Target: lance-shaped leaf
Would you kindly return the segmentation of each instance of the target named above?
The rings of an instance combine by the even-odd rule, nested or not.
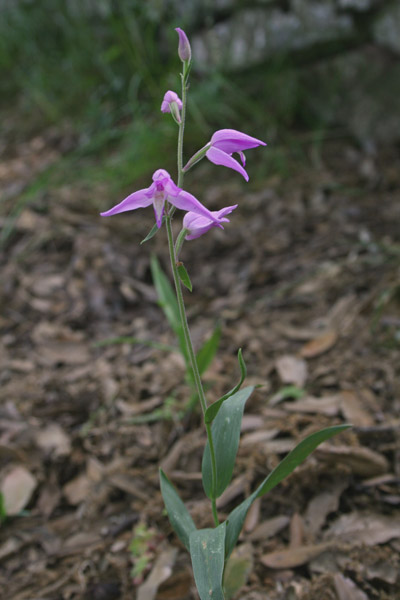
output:
[[[177,269],[179,277],[183,285],[191,292],[192,292],[192,284],[188,273],[183,263],[181,262],[177,265]]]
[[[144,244],[145,243],[154,237],[154,235],[158,233],[159,229],[156,223],[155,223],[147,235],[140,243],[140,245]],[[165,216],[163,216],[162,220],[162,224],[164,224],[165,220]]]
[[[167,477],[164,472],[160,469],[160,483],[161,491],[170,522],[174,530],[179,538],[190,552],[190,547],[189,540],[191,533],[196,532],[196,527],[188,511],[183,502],[180,498],[174,487]]]
[[[219,399],[208,407],[205,414],[205,423],[207,424],[212,423],[219,411],[222,404],[231,396],[237,392],[240,388],[246,376],[247,372],[246,366],[243,358],[241,349],[239,349],[238,354],[238,360],[241,373],[240,379],[237,385],[233,388],[226,394]]]
[[[194,576],[198,592],[201,600],[224,600],[222,584],[224,565],[225,539],[226,523],[223,523],[214,529],[207,529],[197,530],[191,533],[190,538],[190,551]]]
[[[245,500],[231,512],[227,520],[226,543],[226,558],[230,555],[236,543],[243,525],[248,510],[255,499],[263,495],[272,489],[286,477],[300,464],[305,460],[318,445],[339,433],[350,427],[350,425],[341,425],[327,428],[310,435],[299,443],[278,465],[265,479],[250,497]]]
[[[210,498],[218,498],[230,483],[234,466],[239,443],[241,424],[243,413],[245,403],[255,387],[249,386],[233,395],[224,402],[211,426],[211,430],[215,453],[216,461],[216,489],[212,490],[212,471],[210,447],[208,441],[206,445],[203,456],[202,469],[203,485],[206,495]]]

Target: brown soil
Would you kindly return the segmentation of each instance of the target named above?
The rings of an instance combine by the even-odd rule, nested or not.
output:
[[[223,326],[219,354],[205,375],[210,402],[225,392],[238,377],[236,353],[241,346],[248,368],[248,383],[263,384],[247,402],[237,466],[229,495],[222,498],[219,514],[226,516],[302,437],[322,427],[350,421],[355,427],[327,443],[250,511],[240,543],[255,566],[238,598],[250,600],[335,600],[392,599],[400,597],[399,479],[400,475],[400,284],[400,161],[394,150],[368,156],[346,144],[331,144],[286,180],[276,176],[253,175],[256,187],[246,187],[234,173],[227,183],[213,184],[220,171],[214,166],[200,165],[191,191],[213,210],[239,202],[224,232],[215,230],[183,247],[182,258],[191,275],[194,291],[185,295],[196,347],[211,333],[217,321]],[[156,252],[167,271],[165,231],[143,246],[138,245],[153,223],[150,209],[102,220],[97,213],[117,201],[82,184],[41,191],[22,211],[1,255],[0,326],[1,330],[0,485],[9,499],[9,515],[0,528],[0,586],[7,600],[137,599],[182,600],[196,598],[187,554],[170,529],[159,490],[158,467],[162,463],[200,527],[211,526],[210,511],[201,488],[200,469],[204,435],[198,410],[179,417],[189,398],[180,354],[133,343],[96,344],[110,338],[128,336],[172,345],[176,343],[157,303],[149,267],[151,252]],[[63,150],[52,136],[34,140],[4,157],[0,167],[0,183],[8,210],[22,189]],[[131,539],[139,537],[138,525],[148,534],[137,552],[148,559],[142,576],[132,577]],[[293,384],[306,391],[301,398],[281,396],[282,388]],[[153,575],[154,591],[144,592],[143,581]]]

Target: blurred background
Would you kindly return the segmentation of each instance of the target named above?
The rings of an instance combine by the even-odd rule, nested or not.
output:
[[[240,128],[269,142],[269,169],[284,171],[288,156],[302,157],[305,144],[319,144],[326,138],[348,136],[365,149],[373,152],[377,144],[398,142],[400,126],[400,5],[392,0],[167,0],[40,0],[0,0],[0,98],[2,147],[30,138],[52,125],[65,128],[61,153],[78,158],[79,170],[89,166],[87,158],[101,159],[102,180],[118,181],[118,186],[131,183],[139,175],[150,170],[159,157],[168,155],[175,136],[175,125],[159,113],[162,96],[167,89],[179,90],[176,25],[187,31],[192,44],[194,59],[189,111],[188,150],[197,147],[214,129],[224,127]],[[96,179],[96,168],[83,175]],[[111,159],[111,152],[119,150],[119,160]],[[67,165],[63,164],[63,175],[70,174]],[[77,165],[74,161],[72,173],[77,176]]]

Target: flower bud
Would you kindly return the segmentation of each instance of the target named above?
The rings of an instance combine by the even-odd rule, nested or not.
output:
[[[179,37],[178,54],[182,62],[190,62],[191,58],[191,47],[189,41],[185,32],[180,28],[175,29],[177,32]]]
[[[182,108],[182,101],[175,92],[171,91],[167,91],[164,96],[161,106],[161,111],[164,113],[171,113],[174,119],[178,124],[181,122],[180,111]]]

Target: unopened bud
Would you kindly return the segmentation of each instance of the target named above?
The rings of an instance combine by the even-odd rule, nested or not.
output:
[[[181,122],[180,111],[182,108],[182,102],[176,93],[172,91],[169,91],[165,93],[161,106],[161,111],[164,113],[171,113],[174,119],[178,124]]]
[[[175,29],[177,32],[179,37],[178,54],[181,61],[185,63],[190,62],[191,58],[191,47],[187,36],[185,32],[180,28]]]

